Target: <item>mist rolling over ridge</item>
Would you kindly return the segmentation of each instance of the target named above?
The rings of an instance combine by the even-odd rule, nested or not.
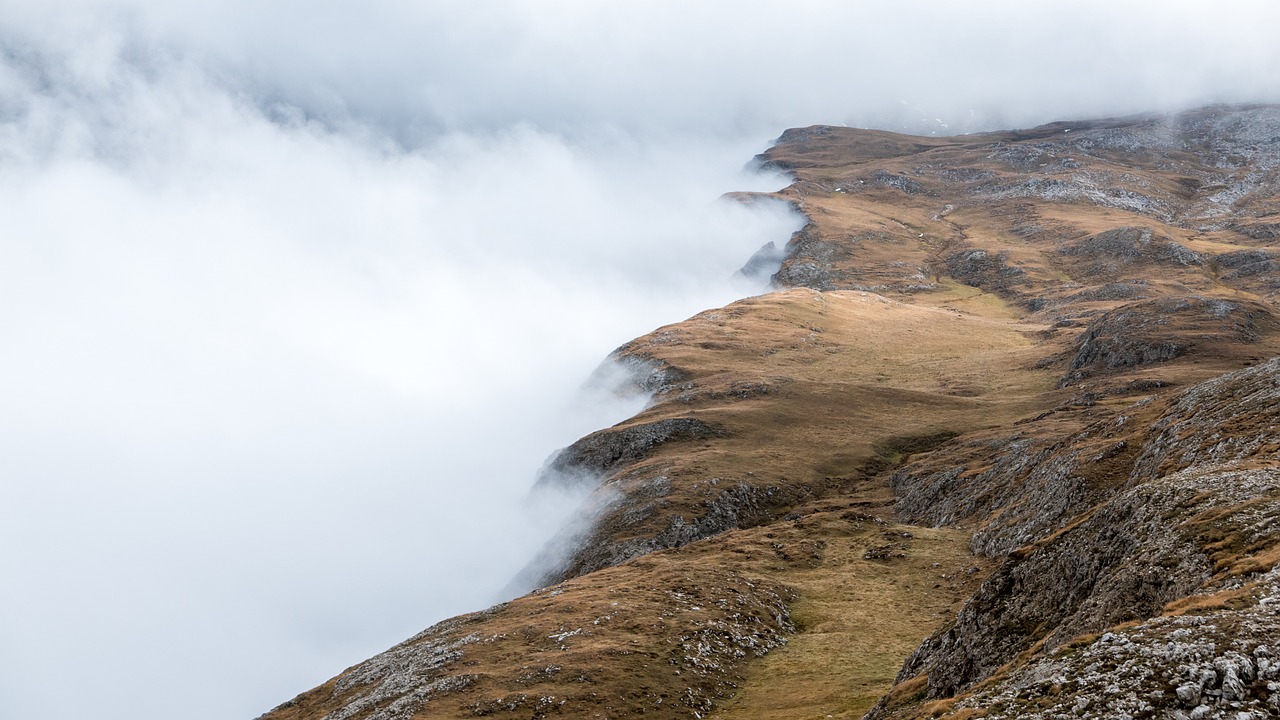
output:
[[[356,8],[298,3],[2,2],[0,13],[0,515],[0,717],[194,717],[247,717],[444,617],[488,605],[571,513],[576,497],[528,498],[535,474],[551,451],[634,413],[642,400],[582,388],[611,349],[654,328],[750,293],[730,277],[765,242],[782,245],[802,221],[784,206],[717,201],[725,191],[779,189],[787,180],[743,167],[786,127],[829,122],[944,134],[1218,101],[1280,101],[1280,52],[1270,38],[1280,12],[1268,3],[1073,5],[980,4],[962,10],[924,4],[740,4],[479,2],[456,6],[384,0]]]

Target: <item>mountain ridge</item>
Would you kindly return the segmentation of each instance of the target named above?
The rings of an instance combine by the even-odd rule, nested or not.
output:
[[[1197,657],[1194,672],[1123,656],[1134,687],[1108,695],[1105,675],[1072,664],[1076,656],[1108,657],[1114,638],[1182,622],[1161,617],[1265,617],[1280,543],[1270,538],[1280,480],[1275,389],[1280,386],[1280,278],[1280,106],[1212,106],[1173,115],[1057,123],[1026,130],[932,139],[825,126],[788,130],[755,162],[791,173],[792,185],[764,196],[792,203],[809,221],[787,244],[770,292],[657,329],[612,353],[654,398],[637,416],[587,436],[555,456],[538,481],[595,486],[581,519],[525,578],[540,589],[503,605],[442,623],[266,714],[263,718],[612,717],[640,713],[665,717],[1010,717],[1062,707],[1081,717],[1108,717],[1112,694],[1128,716],[1215,717],[1280,709],[1266,643],[1232,651],[1252,664],[1201,647],[1168,657]],[[1276,624],[1234,633],[1232,642],[1279,634]]]

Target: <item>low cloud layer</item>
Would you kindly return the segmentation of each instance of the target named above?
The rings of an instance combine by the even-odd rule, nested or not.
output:
[[[377,0],[356,6],[330,2],[224,0],[218,3],[167,3],[154,0],[60,0],[57,8],[32,0],[6,2],[9,49],[33,35],[72,49],[70,63],[84,71],[118,50],[146,68],[187,62],[263,105],[340,124],[355,118],[414,144],[450,130],[490,132],[523,123],[561,134],[590,134],[609,129],[644,138],[778,131],[781,127],[819,122],[935,129],[958,132],[1076,117],[1182,107],[1190,104],[1275,99],[1280,91],[1275,69],[1280,55],[1272,36],[1280,9],[1264,0],[1229,0],[1217,3],[1089,0],[1047,4],[1004,0],[962,4],[925,2],[703,2],[692,6],[673,0],[625,0],[607,3],[486,0],[451,4]],[[88,81],[101,81],[100,72],[87,70]]]
[[[1224,101],[1280,101],[1279,10],[1272,3],[972,4],[635,2],[307,3],[9,2],[0,13],[0,420],[0,717],[171,717],[250,717],[443,617],[487,605],[571,511],[574,498],[528,499],[533,475],[552,450],[636,410],[636,402],[580,389],[607,352],[630,338],[744,294],[728,278],[765,241],[783,242],[799,221],[783,208],[716,201],[727,190],[779,188],[786,180],[742,172],[745,162],[787,126],[833,122],[942,133]]]

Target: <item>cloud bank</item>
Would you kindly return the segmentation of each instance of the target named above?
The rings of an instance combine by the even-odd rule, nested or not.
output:
[[[250,717],[443,617],[485,606],[570,512],[574,498],[528,499],[531,479],[549,452],[635,411],[636,402],[580,389],[607,351],[635,336],[742,295],[727,279],[765,241],[783,242],[798,222],[782,208],[716,202],[723,191],[778,188],[786,181],[743,173],[742,165],[787,126],[834,122],[942,134],[1224,101],[1280,101],[1280,9],[1268,2],[1027,4],[630,2],[290,2],[3,1],[0,10],[0,477],[0,717],[80,717]]]
[[[817,1],[799,4],[621,0],[617,2],[502,0],[444,3],[375,0],[359,5],[294,0],[173,3],[142,0],[62,0],[55,4],[8,0],[5,15],[9,38],[35,36],[72,49],[76,67],[89,69],[117,49],[145,68],[189,62],[263,105],[290,108],[339,124],[354,118],[389,131],[406,142],[421,142],[449,129],[488,132],[524,122],[555,133],[588,134],[606,127],[645,137],[758,131],[818,122],[937,128],[938,119],[957,132],[1075,117],[1182,107],[1190,104],[1275,99],[1280,86],[1273,70],[1280,55],[1271,37],[1280,9],[1262,0],[1229,0],[1209,6],[1189,1],[1030,3],[1004,0],[970,3]]]

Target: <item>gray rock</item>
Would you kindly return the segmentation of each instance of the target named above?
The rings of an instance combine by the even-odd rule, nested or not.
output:
[[[1280,356],[1262,364],[1223,375],[1192,387],[1178,396],[1167,413],[1152,426],[1153,432],[1142,448],[1132,471],[1132,482],[1151,480],[1162,474],[1200,465],[1217,465],[1253,457],[1280,443]],[[1225,436],[1221,429],[1229,424],[1234,429]]]
[[[570,488],[585,485],[593,486],[616,470],[644,459],[661,446],[673,442],[724,437],[725,431],[693,417],[679,417],[644,423],[621,425],[592,433],[552,455],[544,465],[535,482],[535,487],[552,485]]]
[[[1076,350],[1068,372],[1059,385],[1065,387],[1097,375],[1170,361],[1189,353],[1194,346],[1192,338],[1212,335],[1217,343],[1255,344],[1265,333],[1275,332],[1278,323],[1274,311],[1258,302],[1231,302],[1217,298],[1186,296],[1161,298],[1130,303],[1104,314],[1092,322],[1076,341]]]
[[[769,241],[752,255],[744,265],[737,271],[736,275],[755,281],[763,283],[770,280],[773,275],[779,270],[782,262],[786,255],[785,251],[777,246],[775,242]]]
[[[907,194],[919,194],[924,192],[923,186],[916,181],[902,175],[890,173],[884,170],[876,170],[866,182],[876,185],[893,188]]]
[[[1233,668],[1228,667],[1224,673],[1221,688],[1223,700],[1230,702],[1240,700],[1245,697],[1245,692],[1244,685],[1236,674]]]
[[[993,253],[980,249],[971,249],[949,255],[945,260],[946,271],[949,275],[962,283],[995,293],[1008,294],[1014,291],[1016,287],[1027,283],[1025,271],[1007,263],[1009,257],[1004,253]]]
[[[807,287],[821,291],[835,290],[838,284],[847,278],[834,268],[838,262],[850,257],[852,250],[848,241],[834,241],[822,237],[813,223],[809,223],[791,237],[785,248],[785,258],[777,272],[770,278],[774,287]]]
[[[1059,251],[1061,255],[1082,257],[1087,260],[1086,268],[1090,277],[1115,273],[1135,264],[1158,264],[1187,267],[1204,265],[1205,260],[1201,255],[1163,235],[1157,235],[1148,227],[1118,227],[1066,244]]]

